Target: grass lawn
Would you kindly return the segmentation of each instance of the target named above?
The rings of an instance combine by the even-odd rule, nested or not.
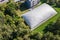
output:
[[[48,24],[52,22],[55,22],[60,15],[60,8],[55,8],[58,13],[56,14],[58,15],[56,15],[44,23],[34,30],[33,29],[32,33],[37,33],[38,32],[43,33],[43,31]]]

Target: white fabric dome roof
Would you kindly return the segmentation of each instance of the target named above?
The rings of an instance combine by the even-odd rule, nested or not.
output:
[[[30,26],[31,30],[35,29],[37,27],[46,21],[53,16],[57,14],[57,13],[52,7],[45,3],[36,8],[22,15],[27,24]]]

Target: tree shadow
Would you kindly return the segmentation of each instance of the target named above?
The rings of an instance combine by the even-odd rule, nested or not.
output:
[[[46,27],[43,31],[45,33],[49,32],[53,33],[53,35],[59,34],[60,36],[60,31],[59,33],[60,29],[60,27],[59,29],[60,25],[59,27],[56,23],[52,23],[47,26]]]
[[[44,3],[48,0],[41,0],[42,3]]]
[[[45,33],[49,31],[50,32],[52,32],[52,29],[54,29],[53,25],[54,27],[54,24],[50,23],[50,25],[49,23],[43,31]]]
[[[27,10],[28,8],[27,9],[27,4],[23,3],[20,5],[20,10],[23,11]]]
[[[53,7],[60,8],[60,6],[55,6]]]

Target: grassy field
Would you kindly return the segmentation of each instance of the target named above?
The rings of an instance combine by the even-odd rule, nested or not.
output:
[[[43,33],[43,31],[49,23],[54,22],[55,22],[60,15],[60,8],[55,8],[58,13],[56,14],[58,15],[56,15],[44,23],[34,30],[33,29],[32,33],[37,33],[38,32]]]

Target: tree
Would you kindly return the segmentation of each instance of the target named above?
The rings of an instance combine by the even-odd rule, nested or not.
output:
[[[60,0],[56,0],[56,4],[59,8],[60,6]]]
[[[46,33],[46,35],[45,33],[41,39],[42,40],[60,40],[60,37],[57,35],[53,35],[53,33],[49,32]]]
[[[47,3],[50,4],[55,4],[56,0],[47,0]]]
[[[30,36],[29,36],[31,40],[41,40],[41,36],[40,33],[35,33],[37,34],[30,34]]]

